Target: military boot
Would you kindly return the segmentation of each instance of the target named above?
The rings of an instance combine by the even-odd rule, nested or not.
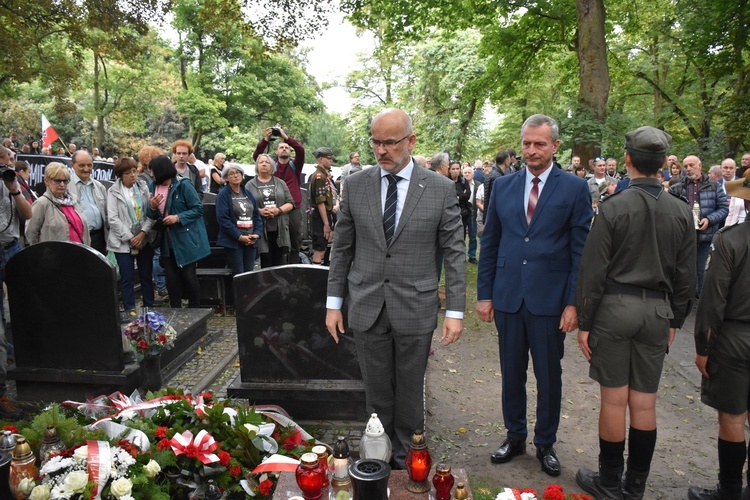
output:
[[[624,468],[615,469],[608,467],[600,463],[598,473],[585,468],[580,468],[576,475],[576,482],[581,488],[592,495],[595,500],[623,500],[623,495],[621,477]]]
[[[708,489],[696,487],[690,487],[688,491],[688,500],[741,500],[742,490],[741,485],[733,487],[719,484],[714,489]]]
[[[646,481],[650,472],[641,473],[632,470],[628,470],[623,477],[622,487],[623,497],[626,500],[641,500],[644,496],[646,485]]]

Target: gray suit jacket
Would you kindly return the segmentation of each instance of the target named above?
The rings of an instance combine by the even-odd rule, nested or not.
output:
[[[438,299],[437,294],[439,280],[436,272],[435,257],[439,246],[444,253],[447,310],[463,311],[465,307],[466,271],[462,224],[454,183],[447,178],[414,164],[406,200],[391,244],[387,247],[382,222],[381,183],[381,168],[373,167],[346,179],[334,234],[328,285],[328,296],[345,297],[348,301],[348,324],[355,331],[365,331],[373,325],[385,304],[392,327],[400,333],[409,335],[431,333],[437,326]]]

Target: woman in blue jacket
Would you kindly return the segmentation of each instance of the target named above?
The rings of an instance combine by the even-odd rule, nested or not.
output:
[[[210,254],[210,248],[203,218],[203,207],[191,180],[178,177],[176,167],[167,156],[162,155],[151,160],[149,166],[153,174],[154,180],[150,187],[149,217],[160,222],[154,227],[160,228],[155,245],[161,248],[161,256],[160,261],[165,271],[166,283],[171,307],[180,308],[183,297],[187,299],[191,308],[197,308],[200,304],[200,287],[196,272],[196,262]]]
[[[253,270],[256,257],[257,244],[263,229],[263,224],[257,204],[253,196],[242,185],[244,170],[239,165],[226,165],[222,171],[222,179],[226,184],[220,191],[216,199],[216,213],[219,229],[217,240],[217,245],[224,247],[228,264],[235,275]]]

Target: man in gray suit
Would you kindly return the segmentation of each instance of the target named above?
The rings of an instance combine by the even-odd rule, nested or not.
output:
[[[344,185],[332,250],[328,286],[326,326],[336,342],[344,329],[341,307],[345,296],[348,300],[348,322],[353,332],[366,392],[367,411],[377,413],[393,443],[393,464],[402,469],[413,431],[424,428],[423,384],[432,335],[437,326],[438,299],[437,292],[439,282],[434,263],[437,249],[442,248],[445,257],[446,313],[441,338],[445,346],[455,342],[462,334],[466,279],[462,222],[454,185],[445,177],[417,166],[410,156],[416,141],[410,117],[400,109],[386,109],[373,118],[370,141],[380,168],[367,169],[357,175],[349,177]]]

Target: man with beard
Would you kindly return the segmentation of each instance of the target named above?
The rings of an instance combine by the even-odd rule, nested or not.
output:
[[[424,429],[424,379],[432,338],[437,322],[439,280],[433,263],[438,247],[443,250],[445,257],[446,314],[441,339],[446,346],[458,340],[463,330],[463,311],[465,306],[466,276],[462,223],[454,184],[444,176],[417,166],[411,156],[416,140],[410,117],[401,109],[386,109],[372,119],[370,143],[378,165],[348,178],[345,184],[334,237],[328,283],[326,327],[336,342],[345,331],[341,309],[345,296],[348,302],[348,325],[352,330],[365,386],[367,411],[377,413],[393,444],[393,463],[402,469],[414,429]]]
[[[696,219],[697,243],[697,276],[698,280],[696,297],[700,297],[703,286],[704,274],[712,239],[729,213],[728,202],[724,191],[717,182],[709,179],[703,171],[701,161],[697,156],[691,155],[684,158],[683,164],[685,175],[681,181],[670,188],[670,192],[687,199]]]
[[[287,134],[285,130],[278,126],[266,128],[264,137],[259,142],[253,155],[254,160],[261,154],[269,151],[271,143],[277,136],[281,138],[276,151],[277,170],[273,175],[283,180],[287,185],[294,200],[294,209],[289,212],[289,221],[290,243],[289,264],[299,263],[299,257],[303,217],[300,210],[301,196],[301,177],[305,159],[305,149],[300,143]],[[295,153],[295,158],[291,159],[292,148]]]

